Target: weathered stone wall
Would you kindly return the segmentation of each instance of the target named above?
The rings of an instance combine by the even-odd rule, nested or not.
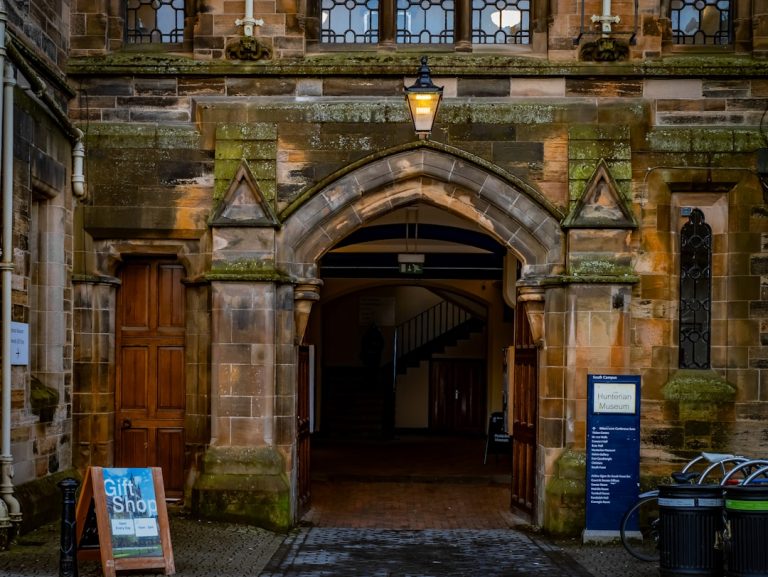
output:
[[[591,20],[592,16],[602,14],[602,3],[598,0],[575,3],[564,1],[550,3],[536,2],[534,8],[534,20],[531,28],[532,38],[528,45],[511,47],[517,52],[544,54],[556,61],[579,60],[583,51],[590,52],[601,36],[600,26]],[[255,26],[253,38],[268,51],[267,58],[292,59],[329,49],[317,43],[318,11],[311,4],[313,0],[289,0],[280,2],[254,2],[254,18],[264,23]],[[631,2],[613,2],[612,14],[621,20],[611,24],[611,39],[621,45],[619,51],[626,59],[645,59],[659,57],[662,53],[681,52],[690,47],[672,45],[669,15],[661,10],[668,9],[668,4],[642,0],[636,6]],[[227,58],[232,46],[244,37],[243,27],[235,22],[244,17],[245,3],[208,0],[192,7],[185,22],[184,41],[179,43],[177,50],[189,53],[198,60],[221,60]],[[75,55],[95,55],[127,48],[123,35],[125,15],[123,6],[98,0],[79,2],[72,10],[72,50]],[[767,35],[764,24],[766,9],[763,2],[755,2],[750,5],[738,5],[733,17],[734,27],[734,48],[737,53],[764,54]],[[510,47],[494,46],[499,51],[509,51]]]

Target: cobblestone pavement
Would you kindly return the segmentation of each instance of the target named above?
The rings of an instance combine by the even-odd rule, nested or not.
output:
[[[511,529],[440,529],[410,530],[326,527],[302,527],[284,536],[250,526],[200,521],[174,513],[170,518],[176,573],[182,577],[319,577],[406,577],[481,577],[505,576],[590,577],[657,577],[658,565],[634,560],[618,544],[582,545],[576,540],[550,540],[531,532]],[[59,526],[52,523],[19,538],[9,551],[0,552],[0,577],[57,577],[59,564]],[[79,577],[96,577],[102,574],[97,562],[80,562]],[[158,576],[157,573],[129,573],[134,577]]]
[[[250,526],[200,521],[178,514],[171,514],[170,519],[171,538],[177,575],[184,577],[256,577],[280,545],[285,536]],[[59,555],[60,529],[57,524],[50,524],[19,538],[9,551],[0,552],[0,576],[5,577],[59,576]],[[97,577],[103,574],[99,562],[87,561],[79,563],[79,577]],[[152,573],[129,572],[132,577],[156,576],[163,575],[161,571]],[[117,575],[126,575],[120,571]]]
[[[263,577],[318,577],[323,576],[346,577],[451,577],[480,576],[486,577],[505,576],[590,577],[590,573],[556,548],[533,540],[521,532],[509,530],[406,530],[339,528],[304,528],[289,537],[263,573]]]

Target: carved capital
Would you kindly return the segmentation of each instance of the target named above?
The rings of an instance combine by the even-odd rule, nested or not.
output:
[[[544,318],[545,296],[543,287],[527,286],[519,286],[518,300],[528,319],[531,330],[531,335],[538,348],[544,345]]]
[[[295,333],[294,340],[295,344],[300,345],[303,341],[309,317],[313,304],[320,300],[320,289],[323,283],[321,279],[301,279],[294,285],[294,315]]]

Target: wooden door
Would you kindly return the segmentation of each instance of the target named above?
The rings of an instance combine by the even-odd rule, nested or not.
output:
[[[511,502],[513,506],[533,515],[535,502],[536,472],[536,434],[538,366],[538,350],[532,338],[529,322],[524,309],[525,305],[521,305],[517,309],[515,316],[515,345],[513,379],[512,408],[511,412],[512,424],[512,450],[513,454]]]
[[[297,368],[298,372],[297,403],[297,478],[298,517],[300,518],[309,508],[311,503],[310,456],[310,377],[310,347],[301,345],[298,349],[298,361]]]
[[[161,467],[167,498],[181,498],[183,494],[185,459],[184,419],[185,415],[185,301],[182,280],[185,271],[178,263],[162,260],[137,260],[127,262],[121,272],[121,283],[118,298],[116,418],[116,465],[120,467]]]
[[[445,359],[437,359],[430,362],[430,429],[438,432],[455,433],[484,433],[485,397],[485,361],[478,359],[463,360]]]

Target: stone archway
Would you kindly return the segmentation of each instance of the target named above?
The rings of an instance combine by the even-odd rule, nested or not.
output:
[[[522,261],[523,284],[538,285],[563,273],[565,244],[560,222],[563,215],[531,186],[478,159],[439,144],[428,143],[380,154],[330,177],[282,212],[280,228],[248,218],[212,224],[213,267],[205,276],[210,283],[211,311],[211,364],[210,441],[192,491],[192,507],[201,517],[239,519],[269,527],[286,527],[297,521],[300,454],[297,439],[297,402],[298,362],[297,348],[310,310],[319,297],[318,260],[344,237],[369,222],[396,209],[416,203],[430,204],[474,223]]]
[[[516,254],[523,263],[523,279],[532,282],[545,277],[562,273],[564,269],[564,248],[560,220],[564,216],[533,188],[509,175],[501,175],[457,155],[426,146],[374,160],[348,172],[318,191],[291,212],[277,238],[277,264],[300,279],[315,277],[318,259],[339,241],[364,223],[405,205],[420,201],[432,204],[476,223],[490,235]]]
[[[318,264],[322,256],[353,231],[378,218],[399,208],[417,203],[430,204],[474,223],[514,254],[522,263],[522,283],[526,293],[524,310],[533,319],[538,344],[543,344],[544,289],[540,286],[545,279],[562,275],[564,268],[564,236],[560,226],[562,214],[534,189],[521,181],[444,150],[425,146],[378,158],[350,170],[306,197],[292,209],[276,239],[276,262],[278,267],[291,272],[294,278],[302,279],[294,292],[297,330],[303,330],[312,304],[318,296],[314,290],[311,302],[300,288],[310,279],[318,283]]]

